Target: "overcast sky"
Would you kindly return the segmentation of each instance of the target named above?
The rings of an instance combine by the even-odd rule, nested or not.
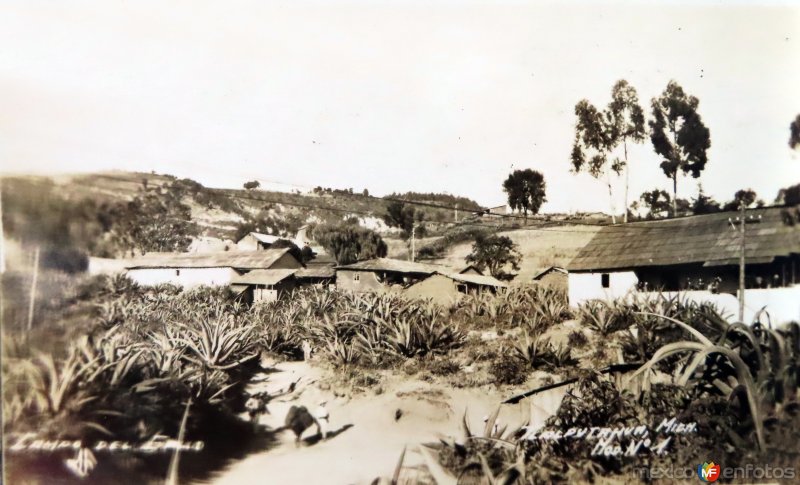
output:
[[[800,111],[800,2],[529,2],[397,1],[387,2],[145,1],[106,0],[61,2],[0,0],[0,171],[52,173],[117,169],[151,171],[191,177],[208,186],[235,187],[250,179],[306,186],[369,189],[374,195],[406,190],[448,192],[471,197],[488,206],[505,202],[500,183],[513,168],[532,168],[544,172],[549,193],[545,211],[607,210],[609,202],[602,182],[569,173],[569,155],[574,132],[574,104],[582,98],[605,106],[614,81],[625,78],[637,89],[648,114],[650,101],[673,78],[700,100],[699,110],[712,135],[709,163],[701,178],[705,190],[720,199],[730,199],[736,189],[749,186],[770,202],[779,188],[800,181],[800,154],[788,149],[789,124]],[[632,150],[631,194],[670,185],[649,142]],[[678,192],[689,197],[697,193],[695,179],[681,179]]]

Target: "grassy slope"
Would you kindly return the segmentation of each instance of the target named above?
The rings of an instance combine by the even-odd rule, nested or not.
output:
[[[241,221],[243,213],[256,213],[265,206],[272,207],[278,217],[297,217],[308,222],[337,221],[349,215],[360,217],[363,225],[384,233],[387,228],[381,220],[388,203],[380,199],[363,197],[359,194],[340,193],[319,195],[258,190],[248,191],[241,189],[204,189],[207,193],[227,197],[240,209],[236,211],[231,207],[221,208],[213,204],[211,208],[189,197],[184,200],[192,209],[192,216],[204,230],[204,235],[224,238],[231,236],[237,223]],[[62,194],[74,199],[89,198],[99,201],[131,200],[137,193],[145,179],[149,187],[169,184],[172,180],[169,176],[149,173],[114,171],[88,174],[58,176],[53,178]],[[449,210],[416,206],[426,214],[426,219],[432,221],[447,221],[452,216]],[[390,254],[395,255],[398,251],[391,249]]]
[[[522,229],[503,232],[498,233],[509,237],[518,245],[523,257],[515,282],[527,282],[541,270],[552,265],[565,266],[591,238],[599,228],[586,226],[562,226],[539,229]],[[465,258],[471,251],[472,243],[460,243],[448,249],[445,257],[431,261],[455,268],[462,268],[466,265]]]

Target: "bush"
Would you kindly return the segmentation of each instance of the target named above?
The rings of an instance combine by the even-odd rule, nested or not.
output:
[[[527,381],[531,370],[530,366],[521,360],[514,357],[507,353],[503,353],[493,360],[489,368],[489,372],[496,384],[513,385],[518,385]]]
[[[568,337],[568,342],[569,346],[577,349],[581,349],[585,347],[588,343],[588,339],[585,334],[585,333],[579,330],[577,330],[570,333]]]
[[[448,358],[439,358],[428,361],[427,369],[433,374],[439,376],[445,376],[457,373],[460,369],[460,365],[456,362]]]

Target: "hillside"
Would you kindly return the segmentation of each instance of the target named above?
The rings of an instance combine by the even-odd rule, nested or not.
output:
[[[498,234],[507,236],[518,245],[522,258],[520,265],[520,270],[514,280],[515,283],[529,282],[540,271],[550,266],[565,266],[593,236],[600,227],[574,225],[576,226],[565,226],[521,229],[497,232]],[[463,242],[454,245],[447,250],[444,256],[430,261],[455,268],[466,267],[465,258],[471,252],[472,242]]]
[[[202,227],[202,235],[226,238],[232,237],[237,224],[243,221],[248,214],[252,215],[264,210],[293,226],[314,222],[334,222],[350,217],[357,217],[362,225],[382,233],[392,232],[381,220],[389,202],[384,199],[344,190],[320,189],[307,193],[254,190],[217,189],[205,187],[190,179],[180,179],[169,175],[135,172],[110,172],[50,177],[3,177],[3,190],[7,197],[22,197],[33,199],[39,197],[41,192],[53,192],[68,200],[76,202],[87,199],[99,204],[131,200],[145,188],[166,187],[177,183],[183,190],[182,202],[191,208],[192,219]],[[444,205],[447,200],[455,200],[463,208],[479,209],[479,205],[470,199],[442,194],[408,194],[391,194],[395,198],[428,204],[415,206],[436,231],[438,224],[450,221],[453,216],[452,210],[431,207],[435,205]]]
[[[44,241],[56,246],[81,249],[93,255],[112,255],[114,251],[105,231],[115,216],[113,206],[158,188],[177,196],[188,209],[199,230],[196,240],[210,247],[217,245],[215,241],[234,239],[243,224],[256,218],[269,221],[270,232],[291,236],[303,224],[341,221],[348,218],[357,218],[360,225],[380,232],[388,246],[388,257],[410,259],[409,243],[397,237],[397,229],[388,227],[382,220],[389,201],[347,190],[315,189],[309,193],[207,188],[190,179],[181,179],[168,175],[128,172],[108,172],[52,177],[6,177],[2,179],[3,201],[6,236],[27,241]],[[477,210],[481,207],[472,200],[447,194],[422,194],[410,192],[388,196],[396,200],[413,200],[415,209],[425,214],[427,235],[416,240],[417,258],[462,268],[476,235],[496,233],[507,235],[519,245],[523,258],[519,280],[527,280],[541,269],[551,265],[563,265],[588,241],[596,227],[562,225],[571,221],[557,215],[540,215],[525,221],[512,217],[494,215],[481,217],[464,209]],[[455,215],[450,208],[457,204],[460,210],[458,223],[453,222]]]

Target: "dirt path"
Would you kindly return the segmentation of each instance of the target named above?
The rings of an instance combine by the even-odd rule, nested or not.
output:
[[[325,390],[326,372],[301,361],[277,364],[275,371],[261,377],[268,377],[265,381],[252,383],[249,391],[266,390],[272,395],[282,393],[291,383],[296,382],[295,392],[285,397],[272,400],[268,406],[271,414],[262,417],[261,423],[273,429],[280,427],[290,406],[303,405],[312,410],[325,398],[330,412],[330,428],[335,434],[326,441],[310,440],[297,447],[290,431],[279,433],[277,447],[252,454],[217,473],[207,483],[236,485],[272,483],[326,483],[337,484],[368,483],[380,476],[390,476],[404,447],[408,447],[405,466],[419,464],[420,458],[413,449],[420,443],[435,441],[438,434],[451,435],[460,433],[460,421],[465,409],[469,409],[468,419],[473,429],[482,429],[482,418],[492,413],[504,396],[481,389],[455,389],[421,381],[389,377],[382,383],[383,393],[370,392],[352,397],[335,397],[333,390]],[[530,415],[529,403],[513,406],[503,406],[499,420],[510,427],[524,423]],[[540,409],[533,411],[537,422],[549,413]],[[317,430],[313,427],[304,434],[304,438],[314,435]],[[395,419],[399,409],[402,416]]]

